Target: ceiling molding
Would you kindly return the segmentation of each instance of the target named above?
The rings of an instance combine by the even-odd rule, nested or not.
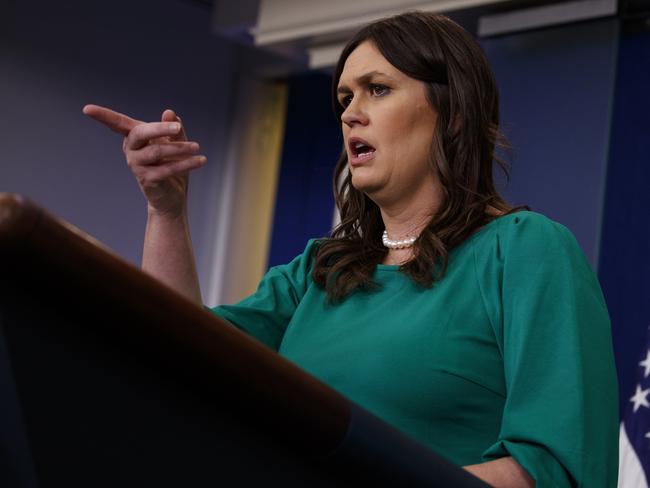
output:
[[[618,0],[580,0],[578,1],[570,1],[549,5],[518,10],[501,14],[487,15],[480,17],[478,25],[478,37],[485,37],[564,24],[574,22],[616,15]]]
[[[419,10],[440,13],[502,3],[508,0],[439,0],[435,1],[393,0],[330,0],[326,1],[286,0],[261,0],[258,17],[257,25],[252,31],[255,45],[264,46],[284,42],[316,38],[325,35],[331,36],[340,33],[353,31],[368,23],[384,17],[395,15],[408,10]]]

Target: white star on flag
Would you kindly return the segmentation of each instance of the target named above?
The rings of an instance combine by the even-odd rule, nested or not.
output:
[[[639,363],[639,365],[644,367],[644,378],[647,378],[650,373],[650,349],[647,349],[647,354],[645,359]]]
[[[634,396],[630,398],[630,401],[634,403],[633,411],[636,412],[640,406],[643,406],[650,409],[650,404],[648,401],[647,397],[650,392],[650,389],[642,390],[640,385],[636,385],[636,391]]]

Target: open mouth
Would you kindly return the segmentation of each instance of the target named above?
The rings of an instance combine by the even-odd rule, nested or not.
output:
[[[350,151],[354,158],[359,158],[361,159],[369,156],[375,152],[375,148],[362,139],[356,138],[352,138],[349,142]]]

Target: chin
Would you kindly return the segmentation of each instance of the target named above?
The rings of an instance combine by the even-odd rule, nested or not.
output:
[[[360,191],[365,192],[373,186],[369,178],[363,176],[358,174],[353,174],[351,180],[352,185],[355,189]]]
[[[364,193],[370,198],[374,201],[373,196],[379,192],[382,186],[375,181],[373,181],[369,178],[366,178],[358,176],[357,177],[353,176],[351,181],[352,185],[355,189]]]

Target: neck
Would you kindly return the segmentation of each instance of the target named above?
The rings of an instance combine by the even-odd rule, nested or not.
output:
[[[396,241],[419,236],[438,209],[442,200],[442,189],[438,180],[431,174],[429,178],[425,178],[414,185],[408,185],[408,189],[402,187],[397,191],[387,188],[380,192],[368,195],[379,207],[385,229],[390,240]],[[383,264],[403,264],[413,257],[412,251],[414,247],[408,247],[404,249],[389,249]]]
[[[393,214],[385,213],[382,209],[382,216],[386,230],[390,239],[395,240],[418,236],[426,226],[432,216],[428,213],[408,214],[404,213],[400,214]]]
[[[394,240],[402,239],[419,235],[426,226],[436,211],[438,206],[436,199],[430,198],[425,201],[419,199],[388,206],[380,206],[380,209],[384,225],[389,237]]]
[[[405,240],[413,237],[417,237],[426,226],[431,216],[427,213],[418,213],[402,212],[394,214],[382,209],[382,215],[388,235],[388,238],[394,241]],[[410,245],[403,248],[390,248],[383,260],[383,264],[396,264],[401,265],[413,258],[413,247]]]
[[[439,181],[431,174],[429,178],[425,178],[407,188],[403,187],[398,189],[387,187],[383,191],[373,195],[368,195],[379,207],[384,225],[390,239],[397,240],[419,235],[439,208],[442,198],[442,191]]]
[[[389,239],[395,241],[408,239],[410,237],[417,237],[426,226],[437,209],[437,205],[433,202],[429,202],[425,204],[420,200],[406,204],[380,207],[382,217]],[[384,264],[396,264],[401,265],[413,258],[413,248],[410,246],[402,249],[389,249],[383,261]]]

